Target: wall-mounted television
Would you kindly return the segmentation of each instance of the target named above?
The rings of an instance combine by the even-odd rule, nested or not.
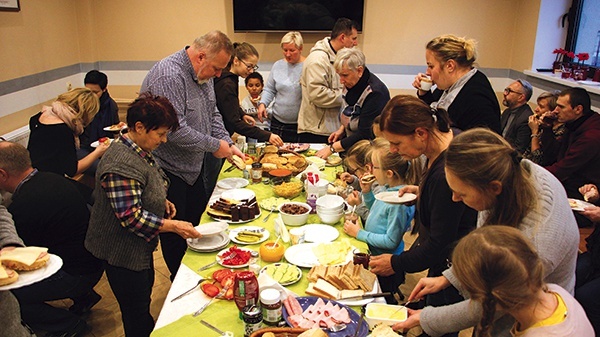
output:
[[[362,32],[365,0],[233,0],[233,20],[235,32],[285,32],[294,30],[304,32],[330,32],[335,22],[339,18],[344,17],[355,20],[358,24],[358,31]]]

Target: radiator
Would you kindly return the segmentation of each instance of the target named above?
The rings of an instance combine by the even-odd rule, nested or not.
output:
[[[3,135],[2,136],[5,140],[13,142],[18,143],[26,147],[27,147],[30,132],[29,127],[28,125],[27,125],[20,128],[10,132]]]

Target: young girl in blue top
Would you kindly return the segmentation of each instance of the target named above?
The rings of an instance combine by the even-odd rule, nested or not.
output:
[[[378,255],[386,253],[399,254],[404,250],[403,235],[409,229],[415,213],[415,206],[387,203],[376,199],[372,189],[372,183],[364,183],[359,179],[363,195],[364,204],[370,209],[364,229],[350,220],[346,221],[344,225],[344,232],[349,235],[367,243],[372,255]],[[379,193],[386,191],[397,191],[406,184],[416,183],[419,165],[416,165],[396,154],[389,152],[389,143],[384,139],[378,138],[373,140],[370,155],[372,173],[376,178],[377,183],[383,188]],[[394,285],[403,283],[404,275],[393,275],[388,277],[378,276],[382,291],[397,291]],[[385,298],[390,302],[393,298]]]

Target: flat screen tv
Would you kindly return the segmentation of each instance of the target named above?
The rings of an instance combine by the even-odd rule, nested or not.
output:
[[[358,32],[362,31],[364,11],[364,0],[233,0],[233,19],[235,32],[285,32],[294,30],[304,32],[330,32],[335,22],[339,18],[344,17],[355,20],[358,24]]]

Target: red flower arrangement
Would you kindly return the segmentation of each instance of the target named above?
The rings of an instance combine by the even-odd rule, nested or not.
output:
[[[589,54],[587,53],[579,53],[575,55],[581,63],[582,65],[586,62],[585,61],[589,59]]]
[[[553,51],[553,54],[556,54],[556,57],[555,62],[560,62],[564,61],[564,57],[568,57],[572,59],[576,56],[575,55],[574,52],[568,51],[564,49],[560,48],[558,48]]]

